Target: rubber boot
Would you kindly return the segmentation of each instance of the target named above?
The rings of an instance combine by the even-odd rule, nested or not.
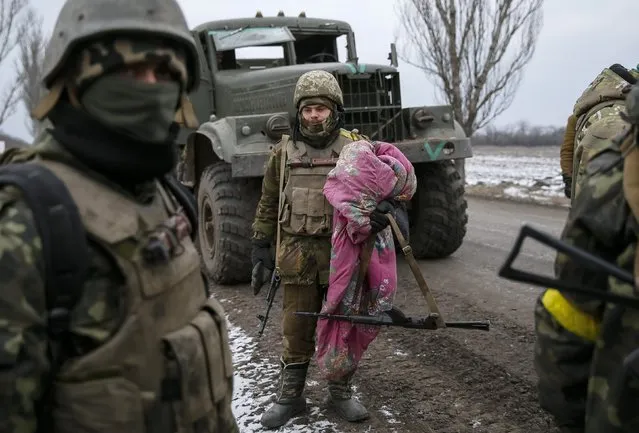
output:
[[[261,419],[262,425],[267,428],[277,428],[287,423],[289,419],[305,411],[306,409],[306,400],[302,395],[304,388],[309,362],[301,363],[292,363],[286,364],[281,358],[281,372],[278,387],[276,401],[263,415]]]
[[[329,381],[328,385],[329,391],[329,404],[336,410],[340,417],[349,422],[358,422],[368,419],[370,415],[364,406],[352,396],[352,387],[351,382],[352,378],[352,374],[337,381]]]

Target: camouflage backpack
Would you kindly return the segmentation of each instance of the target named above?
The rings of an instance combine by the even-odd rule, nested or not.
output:
[[[625,124],[619,115],[623,111],[626,94],[639,76],[639,70],[629,70],[618,64],[615,64],[603,69],[584,91],[575,103],[573,112],[576,122],[572,161],[572,173],[573,179],[571,197],[575,197],[580,189],[580,180],[585,172],[585,167],[592,154],[602,147],[607,146],[608,141],[622,131]]]
[[[42,252],[45,266],[44,270],[49,340],[54,347],[51,353],[52,370],[59,368],[64,358],[63,347],[63,340],[68,334],[71,313],[80,297],[89,266],[87,235],[77,206],[65,184],[51,170],[40,164],[28,163],[28,157],[34,153],[31,148],[6,151],[0,155],[0,187],[11,185],[21,190],[23,197],[33,214],[35,225],[42,242]],[[175,196],[179,204],[183,207],[192,227],[197,227],[197,208],[194,196],[171,175],[166,175],[161,184]],[[191,235],[194,241],[198,235],[194,229]]]

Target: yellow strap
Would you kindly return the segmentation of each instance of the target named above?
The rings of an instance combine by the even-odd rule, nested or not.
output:
[[[361,136],[360,136],[352,131],[349,131],[344,129],[340,129],[340,135],[341,135],[346,138],[350,139],[354,141],[358,141],[362,139]]]
[[[563,328],[580,337],[589,341],[593,342],[597,339],[600,329],[600,325],[599,321],[577,308],[569,301],[556,289],[548,288],[542,298],[542,304],[546,309],[559,323]]]

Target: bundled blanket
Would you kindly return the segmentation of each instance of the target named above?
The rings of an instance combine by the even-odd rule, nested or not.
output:
[[[391,309],[397,285],[396,257],[392,230],[390,226],[377,234],[366,277],[361,287],[357,287],[361,251],[371,234],[370,215],[378,203],[386,199],[409,201],[415,192],[417,184],[413,166],[395,146],[382,142],[357,141],[349,144],[343,148],[336,166],[329,174],[323,193],[334,209],[331,263],[328,292],[321,313],[374,315]],[[335,380],[353,373],[366,349],[379,333],[380,327],[324,319],[320,319],[317,326],[316,343],[316,359],[320,369],[328,380]]]

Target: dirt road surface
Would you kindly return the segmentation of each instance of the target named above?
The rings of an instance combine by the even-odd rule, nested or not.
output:
[[[279,432],[434,432],[547,433],[555,431],[553,424],[537,404],[535,385],[536,378],[532,363],[534,335],[533,330],[533,304],[542,289],[501,279],[497,273],[522,223],[527,222],[556,236],[560,234],[567,214],[565,209],[469,198],[469,226],[464,245],[451,257],[440,261],[421,261],[420,266],[446,320],[491,320],[490,332],[455,329],[432,331],[384,328],[367,351],[355,379],[356,395],[371,412],[371,418],[362,424],[341,422],[325,403],[325,383],[312,366],[307,383],[306,394],[309,407],[308,413],[292,420]],[[236,376],[234,409],[242,432],[262,431],[259,418],[271,400],[276,389],[281,341],[281,292],[277,296],[264,336],[257,340],[257,314],[262,313],[265,305],[266,288],[255,298],[249,286],[215,287],[215,293],[226,309],[230,323]],[[408,315],[421,315],[428,310],[408,265],[400,258],[397,264],[401,282],[394,302]],[[515,266],[551,275],[554,254],[550,249],[530,241]]]

